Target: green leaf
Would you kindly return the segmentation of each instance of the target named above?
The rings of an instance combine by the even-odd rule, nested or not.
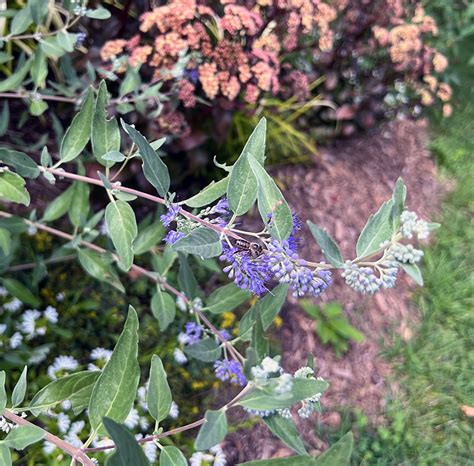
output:
[[[165,331],[171,322],[172,323],[174,321],[176,313],[175,301],[172,296],[167,293],[162,291],[158,286],[157,290],[153,296],[151,302],[151,309],[154,316],[158,321],[161,331]]]
[[[19,10],[14,17],[11,24],[10,31],[10,35],[17,35],[21,34],[26,31],[33,21],[31,13],[29,6],[26,6]]]
[[[327,450],[315,459],[314,466],[348,466],[350,463],[350,459],[353,447],[353,436],[352,432],[349,432],[340,439]]]
[[[35,53],[33,62],[30,73],[34,83],[36,87],[41,88],[45,87],[46,79],[48,72],[48,66],[47,59],[44,53],[41,48],[38,48]]]
[[[391,220],[391,216],[393,204],[393,200],[386,201],[375,214],[370,216],[368,221],[361,233],[357,241],[356,248],[357,258],[369,256],[380,249],[380,244],[391,238],[393,231]]]
[[[2,444],[0,444],[0,464],[3,466],[12,466],[12,460],[10,450],[6,445]]]
[[[325,257],[330,263],[336,267],[342,267],[344,264],[344,260],[342,255],[337,245],[325,229],[319,227],[310,221],[307,221],[308,226],[312,234],[322,251]]]
[[[215,231],[204,227],[200,227],[191,231],[191,233],[175,242],[172,247],[175,251],[198,255],[203,258],[208,258],[217,256],[222,253],[222,246],[219,234]]]
[[[156,221],[143,229],[139,230],[137,237],[134,242],[134,251],[135,255],[139,255],[149,251],[157,245],[162,239],[166,231],[164,227],[161,222]]]
[[[140,371],[137,359],[138,349],[138,317],[134,308],[129,306],[128,316],[123,330],[110,358],[99,377],[93,389],[89,405],[89,420],[94,431],[99,434],[103,432],[102,419],[108,417],[117,422],[123,422],[127,417],[134,403],[140,375]]]
[[[402,178],[400,177],[397,181],[395,185],[394,190],[392,195],[393,207],[391,214],[392,224],[394,230],[398,229],[400,225],[400,216],[404,209],[407,191],[407,189],[404,183]]]
[[[167,446],[162,448],[160,455],[160,466],[187,466],[188,464],[186,458],[183,454],[177,447],[171,446]]]
[[[268,356],[269,352],[269,345],[268,341],[265,337],[262,323],[261,316],[257,315],[252,328],[252,332],[251,347],[255,350],[255,354],[257,358],[258,363],[263,360],[265,356]]]
[[[38,307],[41,305],[41,301],[23,284],[17,280],[8,278],[3,278],[2,281],[4,286],[10,294],[17,298],[24,303],[33,307]]]
[[[207,410],[205,414],[205,420],[198,433],[195,443],[195,448],[198,450],[206,450],[220,443],[226,436],[228,428],[226,415],[225,411],[221,409],[216,411],[212,410]]]
[[[2,64],[7,63],[13,59],[13,57],[11,54],[1,51],[0,52],[0,64]]]
[[[46,167],[48,167],[52,165],[52,159],[50,154],[49,153],[47,146],[44,146],[41,153],[40,160],[41,166]]]
[[[71,206],[72,201],[75,189],[74,184],[73,184],[56,198],[48,204],[43,216],[42,221],[46,222],[50,222],[56,220],[61,217],[68,212]]]
[[[111,18],[111,14],[107,9],[103,8],[96,8],[98,9],[91,10],[87,10],[86,15],[88,18],[95,19],[103,20]]]
[[[91,394],[94,386],[100,374],[100,371],[82,371],[61,378],[53,381],[40,390],[33,398],[29,406],[29,408],[33,415],[38,416],[40,413],[56,406],[69,399],[75,412],[88,406]]]
[[[186,200],[182,202],[191,208],[197,208],[205,206],[213,202],[224,195],[226,192],[229,181],[229,176],[228,176],[217,182],[213,181],[201,191],[197,194]]]
[[[315,459],[312,457],[306,455],[304,456],[294,456],[282,458],[278,458],[263,460],[259,460],[242,463],[240,463],[236,466],[314,466]],[[335,464],[332,466],[340,466]]]
[[[404,263],[397,261],[398,264],[415,282],[417,284],[422,287],[424,283],[421,271],[418,265],[414,264]]]
[[[262,321],[263,329],[266,330],[271,324],[280,311],[286,299],[289,286],[283,283],[278,285],[262,299],[258,300],[254,306],[246,313],[240,322],[239,327],[239,336],[244,341],[250,341],[251,337],[251,331],[256,317],[260,315]]]
[[[279,415],[273,415],[262,418],[267,426],[268,426],[272,433],[278,437],[289,447],[297,453],[301,455],[307,454],[304,444],[298,432],[292,419],[285,418]]]
[[[21,425],[10,431],[6,438],[2,441],[4,445],[17,450],[22,450],[28,446],[39,441],[45,436],[46,432],[40,428],[36,426],[32,425]]]
[[[148,142],[135,128],[129,125],[122,120],[122,125],[124,129],[129,135],[133,141],[138,147],[143,160],[143,169],[145,177],[157,190],[162,197],[166,196],[169,190],[170,180],[168,169],[151,145]]]
[[[113,162],[121,162],[125,160],[126,158],[124,154],[117,150],[113,150],[111,151],[106,153],[102,156],[102,160],[104,161]]]
[[[198,287],[196,279],[189,264],[188,259],[186,255],[182,253],[178,253],[178,257],[180,266],[178,273],[178,282],[180,287],[186,296],[190,299],[195,298],[198,294]]]
[[[4,92],[13,90],[17,90],[21,85],[23,81],[30,69],[33,61],[33,57],[31,57],[18,68],[17,68],[13,74],[4,80],[0,82],[0,92]]]
[[[4,136],[6,133],[8,129],[10,118],[10,113],[8,101],[9,100],[5,99],[3,104],[2,111],[0,117],[0,137]]]
[[[4,173],[0,173],[0,199],[13,202],[20,203],[28,207],[30,203],[30,196],[28,192],[25,187],[25,180],[20,176],[18,174],[7,171],[2,172]]]
[[[104,155],[114,152],[120,151],[120,133],[117,121],[114,117],[108,121],[107,116],[108,96],[106,83],[103,79],[100,84],[95,106],[92,129],[91,138],[93,153],[98,162],[107,167],[114,165],[114,162],[109,159],[105,159]]]
[[[89,198],[90,193],[90,189],[89,185],[81,181],[73,182],[72,188],[72,197],[70,206],[68,212],[69,217],[73,225],[78,228],[82,226],[86,223],[89,212],[90,207]]]
[[[29,109],[31,115],[35,116],[39,116],[45,112],[48,108],[48,104],[45,101],[41,100],[35,100],[30,102]]]
[[[148,389],[146,399],[149,413],[158,423],[167,417],[170,411],[172,402],[172,394],[167,379],[167,375],[165,371],[161,359],[156,355],[152,356]]]
[[[27,366],[25,366],[16,385],[15,386],[12,393],[12,407],[14,408],[20,405],[24,400],[26,394],[27,382]]]
[[[11,150],[0,148],[0,159],[4,164],[9,165],[14,168],[17,173],[21,176],[28,178],[38,178],[40,172],[38,166],[31,157],[28,157],[24,152],[20,152],[16,150]]]
[[[116,452],[106,460],[105,465],[122,466],[147,466],[150,464],[143,450],[133,435],[123,426],[108,417],[104,417],[103,422],[105,427],[112,438],[116,446]]]
[[[251,293],[247,290],[244,290],[238,287],[234,283],[230,283],[215,290],[208,299],[205,310],[218,314],[229,311],[231,311],[251,297]]]
[[[36,25],[41,25],[48,12],[48,8],[49,2],[42,0],[29,0],[28,3],[31,11],[31,15]]]
[[[138,90],[141,84],[141,78],[139,72],[140,66],[134,67],[129,66],[127,70],[126,74],[120,85],[119,93],[121,97]]]
[[[58,36],[54,36],[50,37],[47,37],[41,40],[40,43],[41,50],[49,57],[55,59],[62,57],[66,51],[62,43],[58,41]]]
[[[189,356],[204,362],[213,362],[220,358],[222,351],[220,346],[216,342],[213,338],[206,338],[194,344],[188,345],[184,347],[184,352]]]
[[[321,380],[294,378],[293,383],[292,393],[288,394],[280,395],[272,392],[271,388],[276,386],[278,382],[278,378],[273,378],[269,384],[269,387],[257,388],[252,391],[239,400],[238,404],[250,409],[261,410],[270,410],[290,407],[298,402],[324,392],[328,386],[327,382]]]
[[[271,234],[276,239],[283,240],[289,237],[293,227],[293,219],[291,211],[279,188],[274,181],[261,165],[254,159],[250,156],[249,163],[251,168],[257,180],[258,189],[257,196],[259,212],[263,221],[267,226]]]
[[[11,252],[12,242],[10,231],[6,229],[1,227],[0,227],[0,249],[4,252],[2,253],[6,256]]]
[[[133,264],[134,255],[133,248],[133,242],[137,235],[137,226],[134,211],[128,203],[118,200],[107,205],[105,213],[105,217],[108,231],[118,255],[124,266],[125,270],[129,270]]]
[[[2,414],[6,407],[7,403],[7,396],[5,388],[5,383],[6,375],[5,371],[0,371],[0,415]]]
[[[60,155],[61,162],[69,162],[75,159],[80,154],[87,144],[91,135],[91,126],[93,118],[94,102],[94,97],[93,90],[89,89],[84,101],[78,114],[74,118],[70,126],[67,130],[61,142]]]

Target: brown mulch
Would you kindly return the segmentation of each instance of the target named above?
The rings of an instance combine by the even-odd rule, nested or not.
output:
[[[285,188],[285,197],[303,221],[310,220],[326,228],[339,244],[345,257],[353,257],[357,238],[369,215],[390,197],[396,178],[402,176],[408,188],[407,206],[426,219],[435,212],[443,189],[436,180],[435,165],[427,149],[428,136],[426,122],[398,121],[381,126],[376,132],[337,142],[333,147],[322,150],[311,166],[290,166],[275,170],[274,174]],[[364,342],[351,345],[349,351],[338,360],[331,348],[323,346],[317,339],[314,329],[315,323],[300,307],[295,299],[289,298],[281,314],[284,324],[276,335],[282,347],[284,368],[293,371],[304,365],[309,352],[314,354],[320,375],[331,384],[322,401],[324,413],[299,423],[299,430],[314,454],[328,446],[313,433],[318,422],[336,428],[340,420],[338,409],[345,407],[359,408],[375,423],[382,423],[386,396],[397,388],[395,383],[387,383],[390,367],[380,354],[382,345],[390,343],[395,332],[406,340],[410,339],[417,320],[417,311],[410,303],[410,295],[416,287],[402,273],[396,288],[370,297],[359,295],[346,286],[340,277],[335,277],[334,283],[319,302],[336,301],[341,303],[350,321],[365,337]],[[286,456],[292,454],[261,423],[250,429],[238,431],[228,436],[224,445],[230,466],[250,459]],[[320,260],[322,255],[307,230],[302,244],[304,257]]]

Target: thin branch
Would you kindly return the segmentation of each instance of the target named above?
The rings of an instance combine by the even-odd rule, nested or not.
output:
[[[27,270],[35,267],[37,264],[36,262],[33,262],[29,263],[21,264],[10,266],[7,270],[6,268],[6,272],[14,272],[18,271]],[[67,255],[65,256],[52,258],[44,260],[43,263],[45,264],[60,263],[66,261],[74,260],[76,257],[76,255]]]
[[[72,457],[73,461],[78,461],[85,466],[97,466],[87,455],[81,448],[77,448],[43,429],[38,426],[6,409],[5,409],[2,415],[9,420],[19,426],[23,425],[32,426],[42,430],[44,433],[44,439],[51,443]]]

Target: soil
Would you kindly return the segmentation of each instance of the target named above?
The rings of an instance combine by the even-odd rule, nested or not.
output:
[[[396,121],[381,126],[375,132],[337,142],[333,147],[323,149],[310,166],[289,166],[276,169],[273,174],[280,182],[287,200],[304,222],[309,219],[326,228],[339,244],[345,257],[354,257],[355,242],[369,215],[390,197],[395,181],[402,176],[408,188],[407,206],[424,218],[433,217],[444,189],[436,178],[435,164],[427,148],[428,138],[426,121]],[[410,302],[410,296],[417,287],[402,273],[395,288],[368,298],[356,293],[346,286],[341,278],[334,276],[334,283],[318,302],[336,301],[340,302],[348,319],[365,337],[363,343],[350,345],[350,350],[338,359],[331,347],[325,347],[319,342],[315,333],[315,322],[301,309],[296,299],[290,297],[282,310],[283,325],[274,335],[282,346],[284,368],[291,372],[304,365],[310,352],[314,354],[320,375],[330,383],[330,387],[322,399],[323,415],[314,414],[309,420],[299,421],[299,431],[312,452],[317,453],[328,446],[314,434],[315,425],[320,424],[336,428],[340,421],[339,411],[344,407],[360,408],[373,424],[384,423],[383,414],[387,396],[397,391],[396,383],[390,379],[390,367],[381,354],[381,349],[392,341],[396,333],[406,340],[412,337],[417,321],[417,310]],[[261,422],[252,428],[230,434],[224,444],[229,466],[245,461],[290,455],[291,451],[275,438]],[[321,261],[321,252],[307,230],[301,243],[303,257]],[[239,420],[243,419],[241,413],[236,415]]]

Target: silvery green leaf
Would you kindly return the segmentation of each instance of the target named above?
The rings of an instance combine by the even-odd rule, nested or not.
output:
[[[115,197],[117,199],[121,201],[130,202],[137,199],[137,196],[135,195],[120,191],[115,191],[117,192],[113,192],[113,194]]]
[[[104,186],[106,189],[113,190],[114,188],[114,187],[109,180],[104,174],[99,171],[97,171],[97,173]]]
[[[393,204],[393,200],[389,200],[384,203],[376,213],[370,216],[367,223],[361,233],[357,241],[356,248],[357,258],[361,258],[369,256],[380,249],[380,244],[390,239],[393,233],[393,229],[391,219]]]
[[[29,26],[33,23],[33,20],[29,5],[20,9],[16,14],[12,20],[11,24],[10,33],[12,35],[17,35],[21,34],[27,30]]]
[[[41,88],[45,86],[47,74],[48,74],[48,65],[46,57],[43,52],[41,48],[38,48],[35,53],[33,63],[30,72],[31,76],[36,87]]]
[[[2,280],[3,286],[7,289],[8,293],[17,298],[24,303],[36,308],[41,305],[41,301],[22,283],[17,280],[9,278],[3,278]]]
[[[173,245],[173,250],[190,254],[194,254],[204,258],[216,257],[222,253],[222,246],[219,234],[213,230],[204,227],[200,227],[191,231],[191,233],[175,242]]]
[[[330,263],[336,267],[342,267],[344,264],[344,260],[339,248],[335,242],[325,229],[319,227],[310,221],[307,221],[308,226],[312,234],[322,251],[325,257]]]
[[[220,346],[216,342],[213,338],[206,338],[198,342],[184,347],[184,352],[189,356],[204,362],[213,362],[220,358],[222,351]]]
[[[45,39],[41,39],[40,43],[40,47],[45,54],[47,56],[51,58],[59,58],[63,56],[67,51],[64,49],[56,36],[51,37],[46,37]]]
[[[93,10],[88,9],[86,13],[86,17],[93,19],[105,20],[110,18],[112,16],[111,15],[110,11],[106,9],[101,7]]]
[[[264,460],[259,460],[251,461],[243,463],[239,463],[237,466],[315,466],[315,458],[307,455],[292,456],[281,458],[276,458]]]
[[[6,228],[0,227],[0,248],[3,252],[4,256],[10,254],[12,245],[12,241],[10,232]]]
[[[264,335],[264,331],[262,323],[261,316],[257,315],[254,321],[252,329],[251,347],[255,350],[255,354],[257,358],[257,362],[260,363],[269,353],[269,344],[267,340]]]
[[[428,223],[428,229],[430,232],[438,229],[442,226],[441,225],[440,223]]]
[[[183,454],[177,447],[171,446],[166,446],[161,449],[160,456],[160,466],[187,466],[188,464],[186,458]]]
[[[249,160],[252,158],[262,165],[264,164],[265,156],[266,130],[266,119],[262,118],[250,136],[239,157],[231,170],[227,190],[227,196],[230,208],[237,215],[241,215],[247,212],[255,202],[257,195],[257,179],[250,167]]]
[[[179,264],[178,281],[180,287],[186,296],[190,299],[197,297],[198,293],[198,287],[196,279],[189,264],[188,259],[186,255],[182,253],[178,253]]]
[[[327,450],[317,457],[314,462],[314,466],[332,466],[336,465],[341,466],[349,466],[353,447],[353,435],[351,431],[349,431]]]
[[[247,408],[257,410],[270,410],[288,408],[298,402],[324,392],[328,386],[327,382],[321,380],[297,378],[293,379],[293,386],[291,394],[278,394],[270,389],[276,387],[278,382],[278,378],[274,378],[268,383],[269,387],[260,388],[256,388],[239,400],[238,404]]]
[[[82,371],[62,377],[51,382],[38,392],[33,398],[29,406],[29,409],[33,415],[37,416],[42,412],[55,407],[69,399],[75,412],[80,409],[87,407],[94,386],[100,374],[100,371]]]
[[[158,286],[157,290],[153,296],[151,302],[151,309],[154,316],[158,321],[161,331],[165,331],[171,322],[172,323],[174,321],[176,313],[175,301],[172,296],[167,293],[162,291]]]
[[[0,445],[0,463],[4,466],[12,466],[12,459],[10,450],[7,445],[1,444]]]
[[[170,245],[166,245],[162,253],[163,254],[159,254],[153,255],[152,260],[153,267],[161,276],[165,276],[170,269],[173,265],[175,261],[178,256],[178,254],[172,250]]]
[[[46,167],[48,167],[52,165],[52,159],[50,154],[49,153],[47,146],[44,146],[41,153],[40,160],[41,166]]]
[[[139,72],[139,66],[134,68],[134,67],[129,66],[125,76],[121,83],[119,93],[121,97],[126,95],[137,90],[141,84],[141,78]]]
[[[161,359],[156,355],[152,356],[148,388],[146,398],[148,410],[150,414],[158,423],[167,417],[170,411],[172,402],[172,394],[167,379],[167,375],[165,371]]]
[[[85,269],[85,271],[98,280],[109,284],[124,293],[125,289],[112,266],[111,262],[111,258],[106,257],[106,256],[87,249],[78,249],[78,256],[81,266]]]
[[[200,451],[208,449],[223,441],[227,433],[228,428],[225,410],[207,410],[205,414],[205,420],[198,433],[195,443],[195,448]]]
[[[69,211],[72,201],[75,190],[74,185],[72,185],[51,202],[48,205],[45,211],[43,216],[42,221],[47,222],[56,220],[62,216]]]
[[[0,117],[0,137],[4,136],[6,133],[8,129],[10,118],[10,114],[8,101],[9,100],[5,99],[3,104],[2,111]]]
[[[0,52],[0,64],[2,64],[7,63],[13,59],[13,56],[5,52],[1,51]]]
[[[244,316],[240,322],[239,327],[239,336],[244,341],[250,341],[251,337],[251,330],[257,316],[260,316],[262,321],[263,329],[266,330],[271,324],[280,311],[286,299],[289,287],[288,284],[282,283],[274,288],[264,296],[264,298],[258,300]]]
[[[251,156],[248,161],[252,171],[256,178],[258,187],[257,194],[258,207],[262,220],[267,226],[273,238],[280,240],[287,239],[291,232],[293,227],[293,217],[290,209],[280,190],[274,181],[259,162]]]
[[[57,37],[57,43],[61,44],[61,46],[65,51],[70,53],[74,51],[76,40],[77,42],[77,35],[66,31],[64,30],[60,30],[57,34],[56,39]]]
[[[424,283],[421,271],[418,265],[414,264],[404,263],[397,261],[398,264],[418,285],[423,286]]]
[[[129,125],[122,120],[122,125],[124,129],[129,135],[138,147],[143,160],[143,170],[146,178],[157,190],[162,197],[166,196],[169,190],[170,180],[168,169],[156,152],[144,137],[133,127]]]
[[[298,432],[292,419],[284,418],[278,414],[269,416],[263,418],[264,422],[268,426],[272,433],[278,437],[289,447],[297,453],[301,455],[308,455],[303,442]]]
[[[0,161],[7,165],[14,167],[15,171],[21,176],[34,179],[38,177],[40,173],[39,169],[37,165],[29,156],[24,153],[19,151],[0,148]]]
[[[153,150],[158,151],[163,145],[166,141],[166,137],[163,137],[157,140],[153,141],[152,141],[149,143]],[[142,156],[139,150],[132,155],[135,157],[142,157]]]
[[[206,206],[221,197],[226,193],[227,187],[229,180],[228,176],[217,182],[213,181],[201,191],[197,194],[186,200],[182,202],[190,207],[195,208]]]
[[[207,305],[204,309],[213,313],[218,314],[225,312],[231,311],[251,297],[251,293],[247,290],[239,289],[234,283],[230,283],[215,290],[210,296],[207,301]]]
[[[24,400],[26,394],[27,384],[27,366],[25,366],[16,385],[15,386],[12,393],[12,407],[14,408],[21,405]]]
[[[125,156],[119,152],[120,148],[120,132],[116,118],[107,119],[108,96],[106,83],[103,79],[100,84],[95,106],[91,136],[91,142],[94,155],[98,162],[107,167],[111,167],[116,162],[124,161]]]
[[[94,386],[90,400],[88,414],[92,430],[99,434],[104,432],[102,421],[104,417],[108,417],[117,422],[124,422],[133,406],[139,381],[140,371],[137,358],[138,352],[138,317],[134,308],[130,305],[125,325],[112,354]]]
[[[40,428],[36,426],[32,425],[20,425],[10,431],[8,435],[3,439],[2,443],[10,448],[18,450],[22,450],[28,446],[39,441],[45,436],[46,432]]]
[[[33,57],[30,57],[28,60],[18,67],[12,75],[0,82],[0,92],[4,92],[18,89],[21,85],[23,81],[30,69],[33,61]]]
[[[0,371],[0,414],[1,412],[2,414],[6,407],[7,403],[7,396],[5,388],[5,383],[6,375],[5,371]]]
[[[20,203],[28,207],[30,203],[30,196],[25,186],[25,180],[17,174],[8,171],[4,171],[6,172],[0,173],[0,199],[13,202]]]
[[[105,427],[110,435],[116,446],[116,451],[106,459],[105,464],[107,466],[149,466],[150,464],[142,448],[137,442],[135,436],[130,433],[125,426],[121,425],[108,417],[104,417],[103,422]]]
[[[401,177],[396,182],[392,196],[393,206],[391,218],[392,218],[392,224],[395,231],[400,225],[400,216],[404,209],[407,191],[407,189]]]
[[[81,227],[86,223],[89,213],[90,205],[89,201],[90,189],[89,185],[81,181],[73,182],[72,189],[72,194],[71,203],[68,212],[68,214],[72,224],[76,227]]]
[[[30,8],[33,20],[37,25],[41,25],[48,12],[49,2],[42,0],[28,0],[28,4]]]
[[[133,263],[134,254],[133,249],[133,242],[137,235],[138,231],[134,212],[128,203],[118,200],[107,205],[105,213],[105,217],[108,231],[118,255],[124,265],[125,270],[129,270]]]
[[[139,230],[137,237],[134,243],[134,249],[135,255],[139,255],[144,253],[155,247],[163,238],[166,230],[160,221],[155,221],[145,228]]]
[[[70,126],[67,130],[61,142],[60,155],[61,162],[68,162],[73,160],[80,154],[87,144],[90,138],[92,121],[93,117],[94,98],[92,89],[89,90],[79,112],[74,118]]]
[[[48,104],[45,101],[41,100],[35,100],[30,102],[29,109],[31,115],[34,116],[39,116],[45,112],[48,108]]]

